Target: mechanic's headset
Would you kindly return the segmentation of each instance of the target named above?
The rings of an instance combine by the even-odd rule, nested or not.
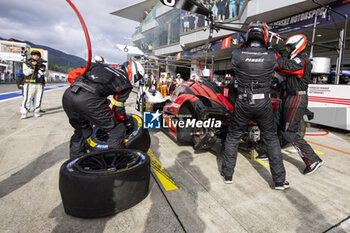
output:
[[[140,62],[136,61],[133,61],[131,59],[127,68],[128,76],[131,82],[133,79],[135,83],[136,82],[143,78],[145,71],[143,67]]]

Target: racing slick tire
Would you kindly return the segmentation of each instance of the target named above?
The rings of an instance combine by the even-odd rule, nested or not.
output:
[[[142,151],[146,153],[150,147],[151,141],[150,136],[148,130],[143,128],[143,121],[141,117],[137,115],[133,114],[128,114],[128,117],[132,117],[134,125],[132,129],[127,129],[126,137],[125,141],[125,149],[133,149]],[[109,136],[105,132],[97,127],[93,127],[93,131],[91,136],[86,140],[89,146],[91,151],[99,150],[104,149],[108,149],[108,145],[106,142]]]
[[[78,158],[71,159],[63,163],[60,169],[59,180],[59,188],[65,212],[70,215],[81,218],[92,218],[103,217],[115,214],[130,208],[143,200],[149,194],[150,168],[150,158],[145,154],[136,150],[120,149],[114,149],[112,150],[104,150],[98,151],[84,155]]]

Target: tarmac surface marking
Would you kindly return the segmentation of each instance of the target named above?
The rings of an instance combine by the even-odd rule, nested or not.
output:
[[[4,102],[13,99],[18,98],[22,98],[22,94],[21,91],[13,91],[15,92],[11,92],[1,93],[0,96],[0,102]],[[44,92],[55,90],[59,88],[66,87],[68,86],[66,85],[59,85],[57,86],[53,86],[44,88]]]
[[[269,164],[266,163],[258,159],[257,159],[254,157],[253,159],[258,162],[268,167],[269,167]],[[249,158],[251,158],[251,155],[247,153],[242,150],[239,150],[240,153],[245,156]]]
[[[339,152],[345,154],[350,155],[350,152],[348,152],[341,150],[331,147],[324,145],[314,142],[307,140],[305,141],[311,144],[317,145],[325,148]]]
[[[151,161],[151,166],[154,171],[156,174],[159,180],[162,184],[165,190],[168,191],[174,190],[178,189],[178,188],[173,180],[168,173],[161,164],[154,154],[150,148],[147,153],[150,157]]]

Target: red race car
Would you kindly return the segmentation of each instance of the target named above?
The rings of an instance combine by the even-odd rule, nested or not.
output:
[[[163,102],[157,101],[153,104],[150,98],[146,98],[142,100],[145,104],[145,108],[139,110],[143,111],[158,111],[162,112],[162,130],[177,142],[193,143],[194,150],[210,149],[219,138],[224,143],[234,105],[233,99],[228,97],[228,89],[216,87],[215,83],[204,80],[199,82],[188,81],[178,86],[169,98],[164,100]],[[260,153],[264,153],[264,146],[260,136],[260,131],[257,125],[252,121],[247,128],[246,132],[241,140],[251,148],[255,148]],[[305,123],[303,119],[299,131],[302,136],[305,134]],[[271,99],[275,111],[281,99]],[[285,146],[288,144],[281,138],[281,146]]]

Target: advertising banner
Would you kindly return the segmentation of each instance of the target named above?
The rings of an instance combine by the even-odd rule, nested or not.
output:
[[[324,7],[319,7],[291,16],[269,23],[270,29],[272,31],[279,34],[283,34],[298,31],[307,28],[313,27],[314,23],[314,15],[320,16],[324,16],[318,18],[317,26],[322,25],[338,22],[344,20],[344,17],[338,14],[329,11]],[[350,10],[350,1],[337,1],[328,5],[329,7],[338,12],[344,14],[349,14]]]

